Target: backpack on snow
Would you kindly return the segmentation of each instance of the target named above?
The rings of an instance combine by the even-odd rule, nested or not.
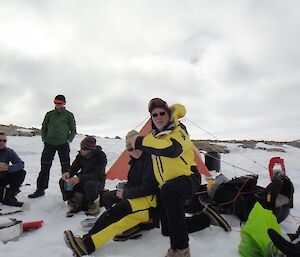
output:
[[[233,214],[239,217],[240,221],[246,221],[250,212],[255,204],[259,198],[259,194],[262,192],[263,188],[257,186],[258,175],[248,175],[246,176],[236,177],[224,183],[220,184],[216,190],[214,195],[213,200],[219,209],[220,213],[229,214]]]
[[[231,180],[219,184],[214,193],[212,199],[208,194],[205,187],[202,184],[202,189],[192,198],[189,204],[186,208],[187,212],[192,213],[201,210],[203,207],[203,203],[208,202],[216,207],[220,213],[227,214],[234,214],[242,221],[247,221],[248,216],[256,202],[259,202],[265,209],[272,210],[280,224],[289,214],[290,208],[293,208],[293,200],[294,188],[292,183],[288,177],[277,172],[273,177],[271,183],[265,188],[257,185],[258,175],[250,175],[232,178]]]

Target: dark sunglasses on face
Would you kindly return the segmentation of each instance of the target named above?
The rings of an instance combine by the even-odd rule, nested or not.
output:
[[[1,140],[0,138],[0,142],[6,143],[8,141],[6,140]]]
[[[153,117],[155,118],[156,117],[159,115],[161,116],[165,116],[166,112],[164,111],[157,113],[153,113],[152,116]]]

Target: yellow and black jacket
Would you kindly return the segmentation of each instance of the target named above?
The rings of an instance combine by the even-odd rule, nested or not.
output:
[[[172,122],[166,126],[164,130],[160,132],[153,130],[153,132],[144,137],[143,136],[139,136],[134,147],[152,155],[152,160],[155,177],[160,186],[172,179],[181,176],[189,176],[193,173],[191,169],[196,165],[194,159],[193,145],[187,132],[185,127],[177,120],[185,115],[185,108],[181,105],[177,104],[172,106],[171,105],[172,115]]]

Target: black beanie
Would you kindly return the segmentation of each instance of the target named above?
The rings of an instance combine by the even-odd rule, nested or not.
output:
[[[63,95],[57,95],[54,100],[54,103],[63,104],[67,103],[66,102],[65,96]]]
[[[150,114],[151,114],[154,109],[156,108],[160,108],[165,110],[170,118],[171,118],[171,111],[167,103],[161,99],[159,98],[154,98],[150,100],[148,106],[148,110]]]

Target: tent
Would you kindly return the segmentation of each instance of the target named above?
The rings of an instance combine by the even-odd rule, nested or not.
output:
[[[119,157],[106,173],[107,178],[112,180],[115,179],[123,180],[127,180],[127,175],[129,170],[129,166],[128,163],[130,159],[129,153],[125,150],[124,150]],[[199,151],[196,147],[194,147],[195,161],[197,165],[198,169],[198,170],[201,174],[207,177],[211,177],[211,174],[205,165],[201,158],[201,155]],[[144,136],[151,132],[151,121],[150,118],[140,131],[139,133]]]

